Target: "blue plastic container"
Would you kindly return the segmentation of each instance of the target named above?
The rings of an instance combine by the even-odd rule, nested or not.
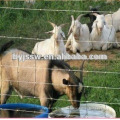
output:
[[[37,118],[48,118],[48,114],[49,112],[48,108],[43,106],[32,104],[16,103],[18,104],[4,104],[0,105],[0,108],[5,109],[19,109],[17,108],[22,109],[28,109],[33,108],[37,110],[41,110],[45,111],[41,114],[34,117]]]

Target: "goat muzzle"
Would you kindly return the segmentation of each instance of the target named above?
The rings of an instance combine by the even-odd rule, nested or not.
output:
[[[80,103],[75,103],[77,104],[73,104],[73,107],[77,109],[80,107]]]

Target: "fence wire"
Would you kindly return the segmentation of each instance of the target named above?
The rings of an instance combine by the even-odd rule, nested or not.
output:
[[[71,12],[82,13],[88,13],[92,11],[88,11],[72,10],[66,10],[50,9],[39,9],[27,8],[23,8],[7,7],[0,7],[0,9],[18,10],[22,10],[37,11],[54,12],[69,12],[73,13]],[[12,39],[29,40],[42,41],[46,39],[34,38],[21,37],[9,36],[0,36],[0,38],[7,39]],[[31,68],[35,69],[35,73],[37,69],[40,69],[45,70],[43,69],[51,70],[62,71],[65,69],[59,69],[43,68],[39,68],[31,67],[21,66],[23,67],[19,66],[3,65],[1,63],[1,67],[14,67],[18,68],[31,69]],[[111,87],[94,86],[90,85],[84,85],[84,88],[101,89],[104,90],[102,89],[109,90],[118,90],[119,92],[120,88],[120,87],[116,87],[116,88],[111,86]],[[93,73],[98,74],[99,72],[100,76],[102,74],[106,74],[110,75],[111,74],[115,74],[119,75],[120,73],[120,72],[104,71],[95,71],[97,70],[93,71],[84,70],[81,72],[85,73]],[[13,82],[24,83],[42,85],[49,85],[62,86],[62,84],[60,85],[61,84],[48,83],[40,82],[40,83],[36,81],[36,80],[35,78],[35,82],[19,81],[21,80],[17,81],[13,81]],[[96,103],[100,104],[115,105],[120,105],[120,102],[105,102],[107,101],[102,102],[92,101],[94,100],[90,101],[81,101],[83,100],[79,101],[82,103]],[[40,98],[44,100],[46,99],[51,100],[64,101],[69,102],[76,101],[74,102],[79,102],[78,100],[70,100],[64,99],[58,98],[60,99],[51,98],[52,97],[48,98]],[[17,97],[20,95],[3,94],[0,94],[0,96],[6,96],[4,95],[8,96]],[[39,99],[39,97],[33,96],[22,96],[27,98],[29,99],[33,98],[35,99]],[[113,11],[99,11],[97,12],[107,13],[111,13],[112,15]],[[66,69],[66,71],[80,72],[82,71],[80,70],[70,70]],[[1,82],[6,82],[4,81],[8,82],[12,80],[4,80],[3,81],[2,76],[1,77]],[[28,112],[29,111],[23,110],[13,110],[16,111]],[[56,110],[54,109],[59,109],[59,107],[52,107],[51,109]],[[82,41],[85,42],[99,42],[97,41]],[[70,85],[68,86],[72,86],[75,87],[79,85]],[[116,43],[114,42],[103,42],[106,43]],[[2,69],[1,71],[1,75],[2,75]],[[5,110],[9,110],[11,109],[7,109]],[[33,112],[37,113],[34,111],[33,111]],[[63,40],[66,41],[68,40]],[[82,1],[84,0],[80,0]],[[119,41],[118,43],[120,43]],[[31,110],[30,112],[32,112]],[[107,66],[106,67],[107,69]],[[19,71],[18,72],[19,74]],[[35,88],[34,89],[35,91]]]
[[[72,12],[85,13],[91,13],[93,11],[88,11],[74,10],[60,10],[56,9],[58,10],[54,9],[40,9],[26,8],[22,8],[8,7],[0,7],[0,9],[5,9],[18,10],[24,10],[37,11],[42,11],[55,12]],[[99,11],[97,12],[106,13],[110,13],[111,14],[115,12],[110,11]]]
[[[18,40],[16,39],[25,40],[30,40],[39,41],[43,41],[47,39],[34,38],[21,37],[17,37],[7,36],[0,36],[0,38],[7,39],[13,39]],[[81,41],[79,42],[82,43],[95,43],[96,42],[96,43],[100,41]],[[106,42],[108,41],[104,42],[106,41],[102,42],[103,43],[115,43],[117,42]],[[120,43],[118,40],[117,43],[119,43]],[[66,41],[68,40],[64,40],[62,41]],[[62,40],[57,40],[60,41]]]

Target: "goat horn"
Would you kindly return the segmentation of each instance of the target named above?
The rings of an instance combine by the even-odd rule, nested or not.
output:
[[[52,34],[54,32],[52,31],[49,31],[44,33],[48,34]]]
[[[81,63],[83,64],[80,66],[80,79],[83,83],[83,68],[85,60]]]
[[[53,27],[57,26],[53,23],[49,21],[48,21]]]
[[[77,19],[78,20],[82,19],[80,18],[85,14],[82,14],[78,16]]]
[[[66,24],[61,24],[60,27],[63,27],[69,23],[64,23]]]
[[[72,21],[74,21],[74,17],[75,16],[71,15]]]
[[[71,26],[68,33],[68,36],[71,34],[72,30]]]
[[[68,37],[71,33],[72,31],[72,26],[71,26],[68,33]],[[74,17],[75,16],[71,15],[72,20],[72,24],[74,21]]]

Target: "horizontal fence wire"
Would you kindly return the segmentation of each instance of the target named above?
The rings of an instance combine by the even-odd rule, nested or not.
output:
[[[7,36],[0,36],[0,38],[9,39],[20,39],[29,40],[42,41],[46,40],[47,39],[34,38],[21,37],[17,37]]]
[[[0,38],[7,39],[15,39],[26,40],[30,40],[39,41],[43,41],[51,38],[44,39],[36,38],[31,38],[23,37],[19,37],[5,36],[0,36]],[[101,41],[95,41],[89,40],[91,41],[78,41],[81,43],[87,43],[85,42],[89,43],[88,42],[90,43],[99,42]],[[117,41],[114,42],[104,41],[101,42],[104,43],[120,43],[119,41],[115,42]],[[62,41],[62,40],[56,40],[58,41]],[[63,41],[67,41],[68,40],[64,40]]]
[[[11,111],[15,111],[13,112],[17,111],[15,112],[20,112],[33,113],[33,112],[36,113],[40,114],[44,112],[40,111],[39,112],[34,110],[30,111],[32,110],[26,111],[28,110],[18,109],[20,108],[12,109],[13,108],[9,109],[5,108],[0,108],[0,110]],[[46,112],[46,114],[47,114],[47,113]]]
[[[23,10],[38,11],[54,12],[70,12],[83,13],[87,13],[92,12],[94,11],[89,11],[73,10],[66,10],[50,9],[39,9],[27,8],[23,8],[7,7],[0,7],[0,9],[18,10]],[[4,36],[0,36],[0,38],[7,39],[18,39],[23,40],[21,39],[27,40],[31,40],[40,41],[47,40],[45,39],[35,38],[19,37]],[[94,73],[109,74],[120,74],[120,72],[104,71],[84,71],[86,70],[82,71],[82,72],[89,73]],[[118,103],[116,102],[117,103],[112,102],[114,103],[110,102],[104,102],[88,101],[79,101],[82,103],[96,103],[101,104],[116,105],[120,105],[119,101]],[[120,90],[120,88],[107,87],[95,86],[83,86],[86,88],[104,89],[119,90]],[[66,70],[64,69],[59,69],[43,68],[28,67],[12,66],[1,65],[1,67],[12,67],[27,68],[25,69],[30,68],[41,69],[56,70]],[[22,82],[30,84],[40,84],[44,85],[42,84],[49,85],[57,85],[55,86],[59,85],[60,87],[60,84],[48,83],[43,83],[33,82],[19,81],[11,81],[13,82],[20,82],[18,83]],[[55,100],[61,101],[65,101],[72,102],[70,101],[80,102],[77,100],[69,100],[63,99],[47,98],[40,98],[42,99]],[[2,94],[1,94],[0,95],[3,96],[5,95],[9,96],[18,97],[19,95]],[[97,11],[100,12],[104,13],[108,13],[112,14],[114,12],[112,11]],[[37,99],[40,97],[30,96],[24,96],[22,97],[27,97],[29,99],[33,98],[37,98]],[[82,70],[69,70],[67,71],[79,72]],[[99,42],[97,41],[80,41],[83,42]],[[16,110],[14,111],[20,111],[27,112],[29,111],[23,110]],[[59,109],[59,107],[53,107],[50,109]],[[116,43],[116,42],[103,42],[106,43]],[[78,1],[86,1],[84,0],[75,0]],[[12,80],[1,80],[4,81],[10,81]],[[79,86],[77,85],[68,85],[71,86]],[[5,110],[9,110],[11,109],[7,109]],[[65,40],[63,41],[68,41],[66,40]],[[28,112],[33,112],[31,111],[30,111]],[[120,43],[120,42],[117,42],[118,43]],[[68,109],[70,109],[69,107]],[[39,111],[38,113],[40,113]],[[63,115],[62,113],[61,115]]]
[[[20,112],[31,113],[31,114],[33,113],[36,114],[34,113],[39,114],[43,113],[45,111],[43,109],[43,112],[41,111],[36,111],[34,110],[30,111],[32,110],[29,111],[21,109],[12,109],[0,108],[0,110],[3,110],[8,111],[9,114],[9,111]],[[104,103],[106,105],[111,105],[109,104],[114,105],[120,105],[120,103],[114,103],[100,102],[95,102],[91,101],[93,102],[89,101],[81,101],[81,103],[87,103],[86,106],[87,109],[87,104],[92,103],[93,103],[97,104],[95,103],[99,104],[103,104]],[[69,107],[71,106],[64,108],[67,110],[74,110],[73,107]],[[61,109],[58,107],[53,107],[51,108],[47,107],[52,110]],[[59,113],[56,114],[59,115],[63,115],[65,114]],[[77,110],[81,110],[79,109],[81,108],[77,109]],[[49,113],[45,113],[43,114],[47,114]],[[87,110],[86,111],[87,113]],[[86,115],[87,117],[87,114]]]
[[[71,12],[84,13],[92,12],[94,11],[89,11],[75,10],[60,10],[56,9],[58,10],[54,9],[40,9],[26,8],[22,8],[8,7],[0,7],[0,9],[5,9],[18,10],[24,10],[37,11],[42,11],[55,12]],[[112,11],[96,11],[99,12],[106,13],[110,13],[111,14],[115,12]]]
[[[75,1],[73,2],[77,1],[84,2],[84,1],[88,1],[97,2],[102,0],[70,0],[71,1]],[[39,0],[21,0],[18,1],[24,2],[33,2],[31,1],[39,2]],[[106,1],[112,2],[113,1],[120,1],[118,0],[110,0],[112,1],[108,0],[103,0],[103,1],[107,2]],[[16,1],[17,3],[18,0],[9,0],[11,1],[5,0],[3,1],[8,1],[8,2],[13,1],[11,2]],[[68,0],[58,0],[63,2],[65,1],[66,2],[70,1]],[[57,0],[43,0],[46,1],[52,1],[52,2]]]
[[[47,83],[48,82],[44,83],[46,82],[34,82],[28,81],[24,81],[16,80],[18,81],[10,80],[1,80],[1,82],[8,82],[17,83],[15,82],[20,83],[26,83],[31,84],[44,85],[50,85],[59,86],[63,86],[63,84]],[[120,86],[119,88],[108,87],[94,86],[84,86],[84,88],[88,88],[101,89],[107,89],[116,90],[120,90]],[[65,85],[68,86],[79,87],[79,85]]]
[[[76,102],[87,103],[92,103],[105,104],[120,104],[118,101],[118,103],[116,102],[117,103],[111,102],[103,102],[89,101],[83,101],[75,100],[71,100],[67,99],[69,100],[59,98],[59,99],[54,98],[50,97],[49,99],[49,97],[45,98],[47,97],[44,97],[40,98],[40,99],[44,99],[45,101],[45,99],[49,100],[53,100],[57,101],[55,100],[59,101],[63,101],[74,102],[72,101]],[[29,98],[28,99],[34,98],[35,99],[39,99],[39,98],[40,97],[32,96],[28,96],[26,95],[21,97],[25,98]],[[5,94],[0,94],[0,96],[5,96],[6,95],[6,96],[19,97],[21,95],[15,95]]]
[[[110,71],[112,72],[108,71],[88,71],[82,70],[84,71],[80,70],[75,70],[67,69],[63,69],[49,68],[40,68],[30,67],[18,66],[4,65],[0,65],[2,67],[7,67],[20,68],[27,68],[25,69],[29,68],[33,68],[39,70],[43,69],[44,70],[52,70],[63,71],[64,70],[69,71],[78,72],[82,71],[84,74],[84,72],[87,73],[99,73],[104,74],[102,73],[107,74],[120,74],[120,72],[114,72]]]
[[[21,0],[18,1],[24,2],[33,2],[31,1],[39,2],[39,0]],[[78,1],[83,2],[88,0],[71,0],[69,1],[75,1],[73,2]],[[11,1],[5,0],[3,1],[8,1],[8,2],[13,1],[11,2],[16,1],[17,3],[18,0],[9,0]],[[64,2],[65,1],[66,2],[70,0],[58,0]],[[43,0],[46,1],[52,1],[52,2],[57,0]],[[95,0],[90,0],[94,2],[95,2]],[[98,0],[96,1],[101,1],[102,0]],[[105,1],[106,0],[104,0],[104,1]]]

